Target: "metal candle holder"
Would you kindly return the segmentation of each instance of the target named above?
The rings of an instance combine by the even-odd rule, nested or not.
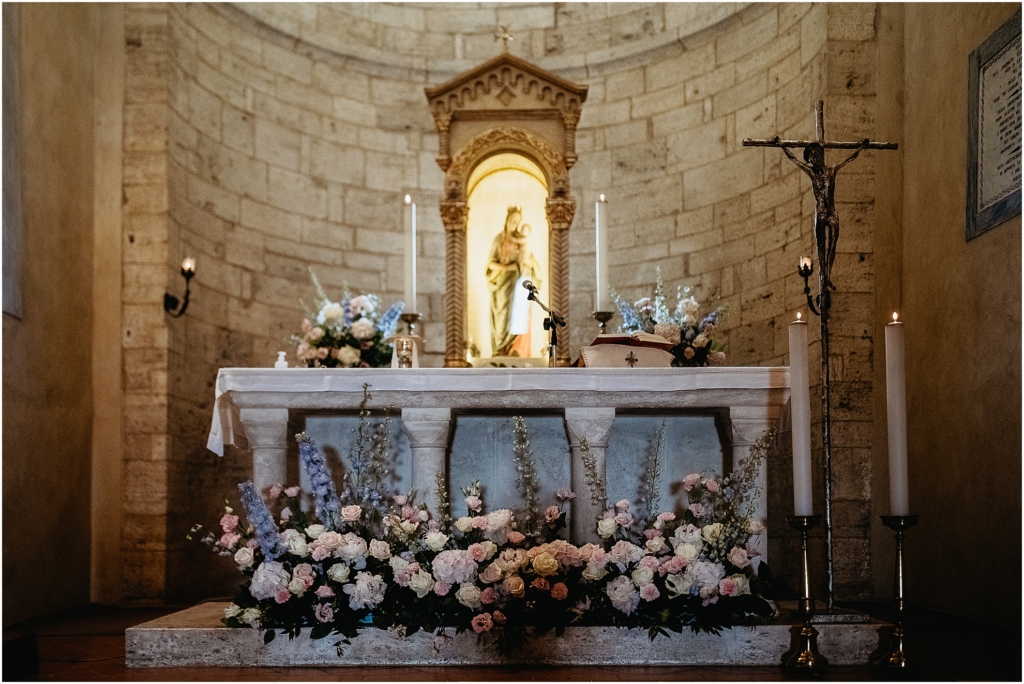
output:
[[[598,322],[599,330],[599,334],[605,334],[607,324],[614,316],[614,312],[606,311],[595,311],[592,315]]]
[[[903,589],[903,543],[906,531],[917,523],[918,515],[912,515],[900,516],[896,515],[881,516],[882,523],[895,532],[896,554],[894,570],[893,598],[895,610],[895,625],[892,637],[889,655],[880,663],[884,666],[896,669],[905,670],[908,666],[908,661],[904,649],[904,622],[905,600]]]
[[[815,611],[814,601],[811,590],[808,544],[809,540],[809,531],[821,523],[821,515],[802,516],[787,516],[787,523],[801,533],[802,547],[802,578],[801,597],[798,604],[798,612],[804,622],[799,634],[798,649],[783,662],[787,668],[803,671],[817,671],[827,666],[829,661],[818,651],[816,639],[818,634],[811,621]]]

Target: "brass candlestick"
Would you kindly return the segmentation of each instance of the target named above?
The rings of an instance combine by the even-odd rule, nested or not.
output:
[[[592,315],[598,322],[599,330],[599,334],[605,334],[607,324],[614,316],[614,312],[606,311],[595,311]]]
[[[818,633],[811,623],[815,608],[811,590],[808,544],[809,540],[809,530],[817,526],[822,519],[818,514],[809,516],[788,516],[787,521],[790,526],[800,531],[802,544],[802,588],[798,606],[798,611],[804,623],[799,634],[798,648],[791,656],[785,659],[784,664],[787,668],[804,671],[817,671],[828,665],[827,659],[818,652],[816,640]]]
[[[908,661],[904,649],[904,622],[905,600],[903,589],[903,542],[905,535],[905,531],[916,524],[918,516],[912,515],[900,516],[896,515],[881,516],[882,523],[895,532],[896,554],[894,574],[893,598],[895,606],[895,625],[891,641],[890,654],[880,663],[884,666],[891,668],[905,670],[908,666]]]
[[[407,324],[407,336],[417,336],[418,334],[416,329],[423,316],[418,313],[410,312],[401,314],[400,319]]]

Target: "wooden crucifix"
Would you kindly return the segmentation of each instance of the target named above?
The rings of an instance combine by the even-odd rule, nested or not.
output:
[[[824,124],[824,102],[818,99],[815,109],[815,140],[781,140],[778,135],[772,139],[743,139],[743,146],[762,147],[778,147],[810,178],[815,201],[814,234],[819,266],[819,289],[816,308],[807,281],[813,271],[813,266],[804,264],[802,258],[799,273],[804,279],[809,309],[821,317],[821,365],[822,437],[825,491],[825,514],[828,585],[827,608],[832,612],[834,597],[834,574],[832,504],[831,436],[830,415],[829,327],[830,292],[836,290],[831,278],[831,271],[835,258],[840,226],[834,198],[836,173],[843,167],[856,159],[863,149],[898,150],[897,143],[873,142],[868,139],[852,142],[826,140]],[[825,163],[825,149],[853,149],[854,153],[840,163],[830,166]],[[798,159],[788,148],[803,148],[803,160]]]

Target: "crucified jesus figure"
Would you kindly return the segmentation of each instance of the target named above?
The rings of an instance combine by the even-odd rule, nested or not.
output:
[[[825,163],[824,147],[817,142],[808,144],[804,149],[802,161],[795,156],[782,142],[779,136],[775,136],[771,141],[781,148],[785,155],[810,178],[815,201],[814,233],[819,263],[823,272],[828,278],[826,285],[831,291],[836,289],[830,278],[831,268],[834,262],[839,234],[840,225],[834,198],[836,173],[843,167],[856,159],[862,150],[870,144],[870,140],[865,138],[850,156],[840,163],[830,166]]]

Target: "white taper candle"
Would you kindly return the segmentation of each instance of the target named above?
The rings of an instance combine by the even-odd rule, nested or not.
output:
[[[416,205],[412,200],[411,196],[407,194],[404,199],[404,207],[403,218],[405,234],[405,285],[404,292],[406,312],[417,312],[417,226]]]
[[[892,322],[885,326],[885,353],[887,401],[888,442],[890,490],[890,515],[909,516],[907,456],[905,370],[904,327],[894,312]]]
[[[607,201],[603,193],[595,204],[595,246],[596,250],[595,311],[603,311],[609,303],[608,296],[609,285],[608,276]]]
[[[807,347],[807,323],[799,318],[789,325],[789,335],[791,396],[791,429],[793,452],[794,513],[799,516],[813,515],[811,464],[810,413],[809,382]]]

